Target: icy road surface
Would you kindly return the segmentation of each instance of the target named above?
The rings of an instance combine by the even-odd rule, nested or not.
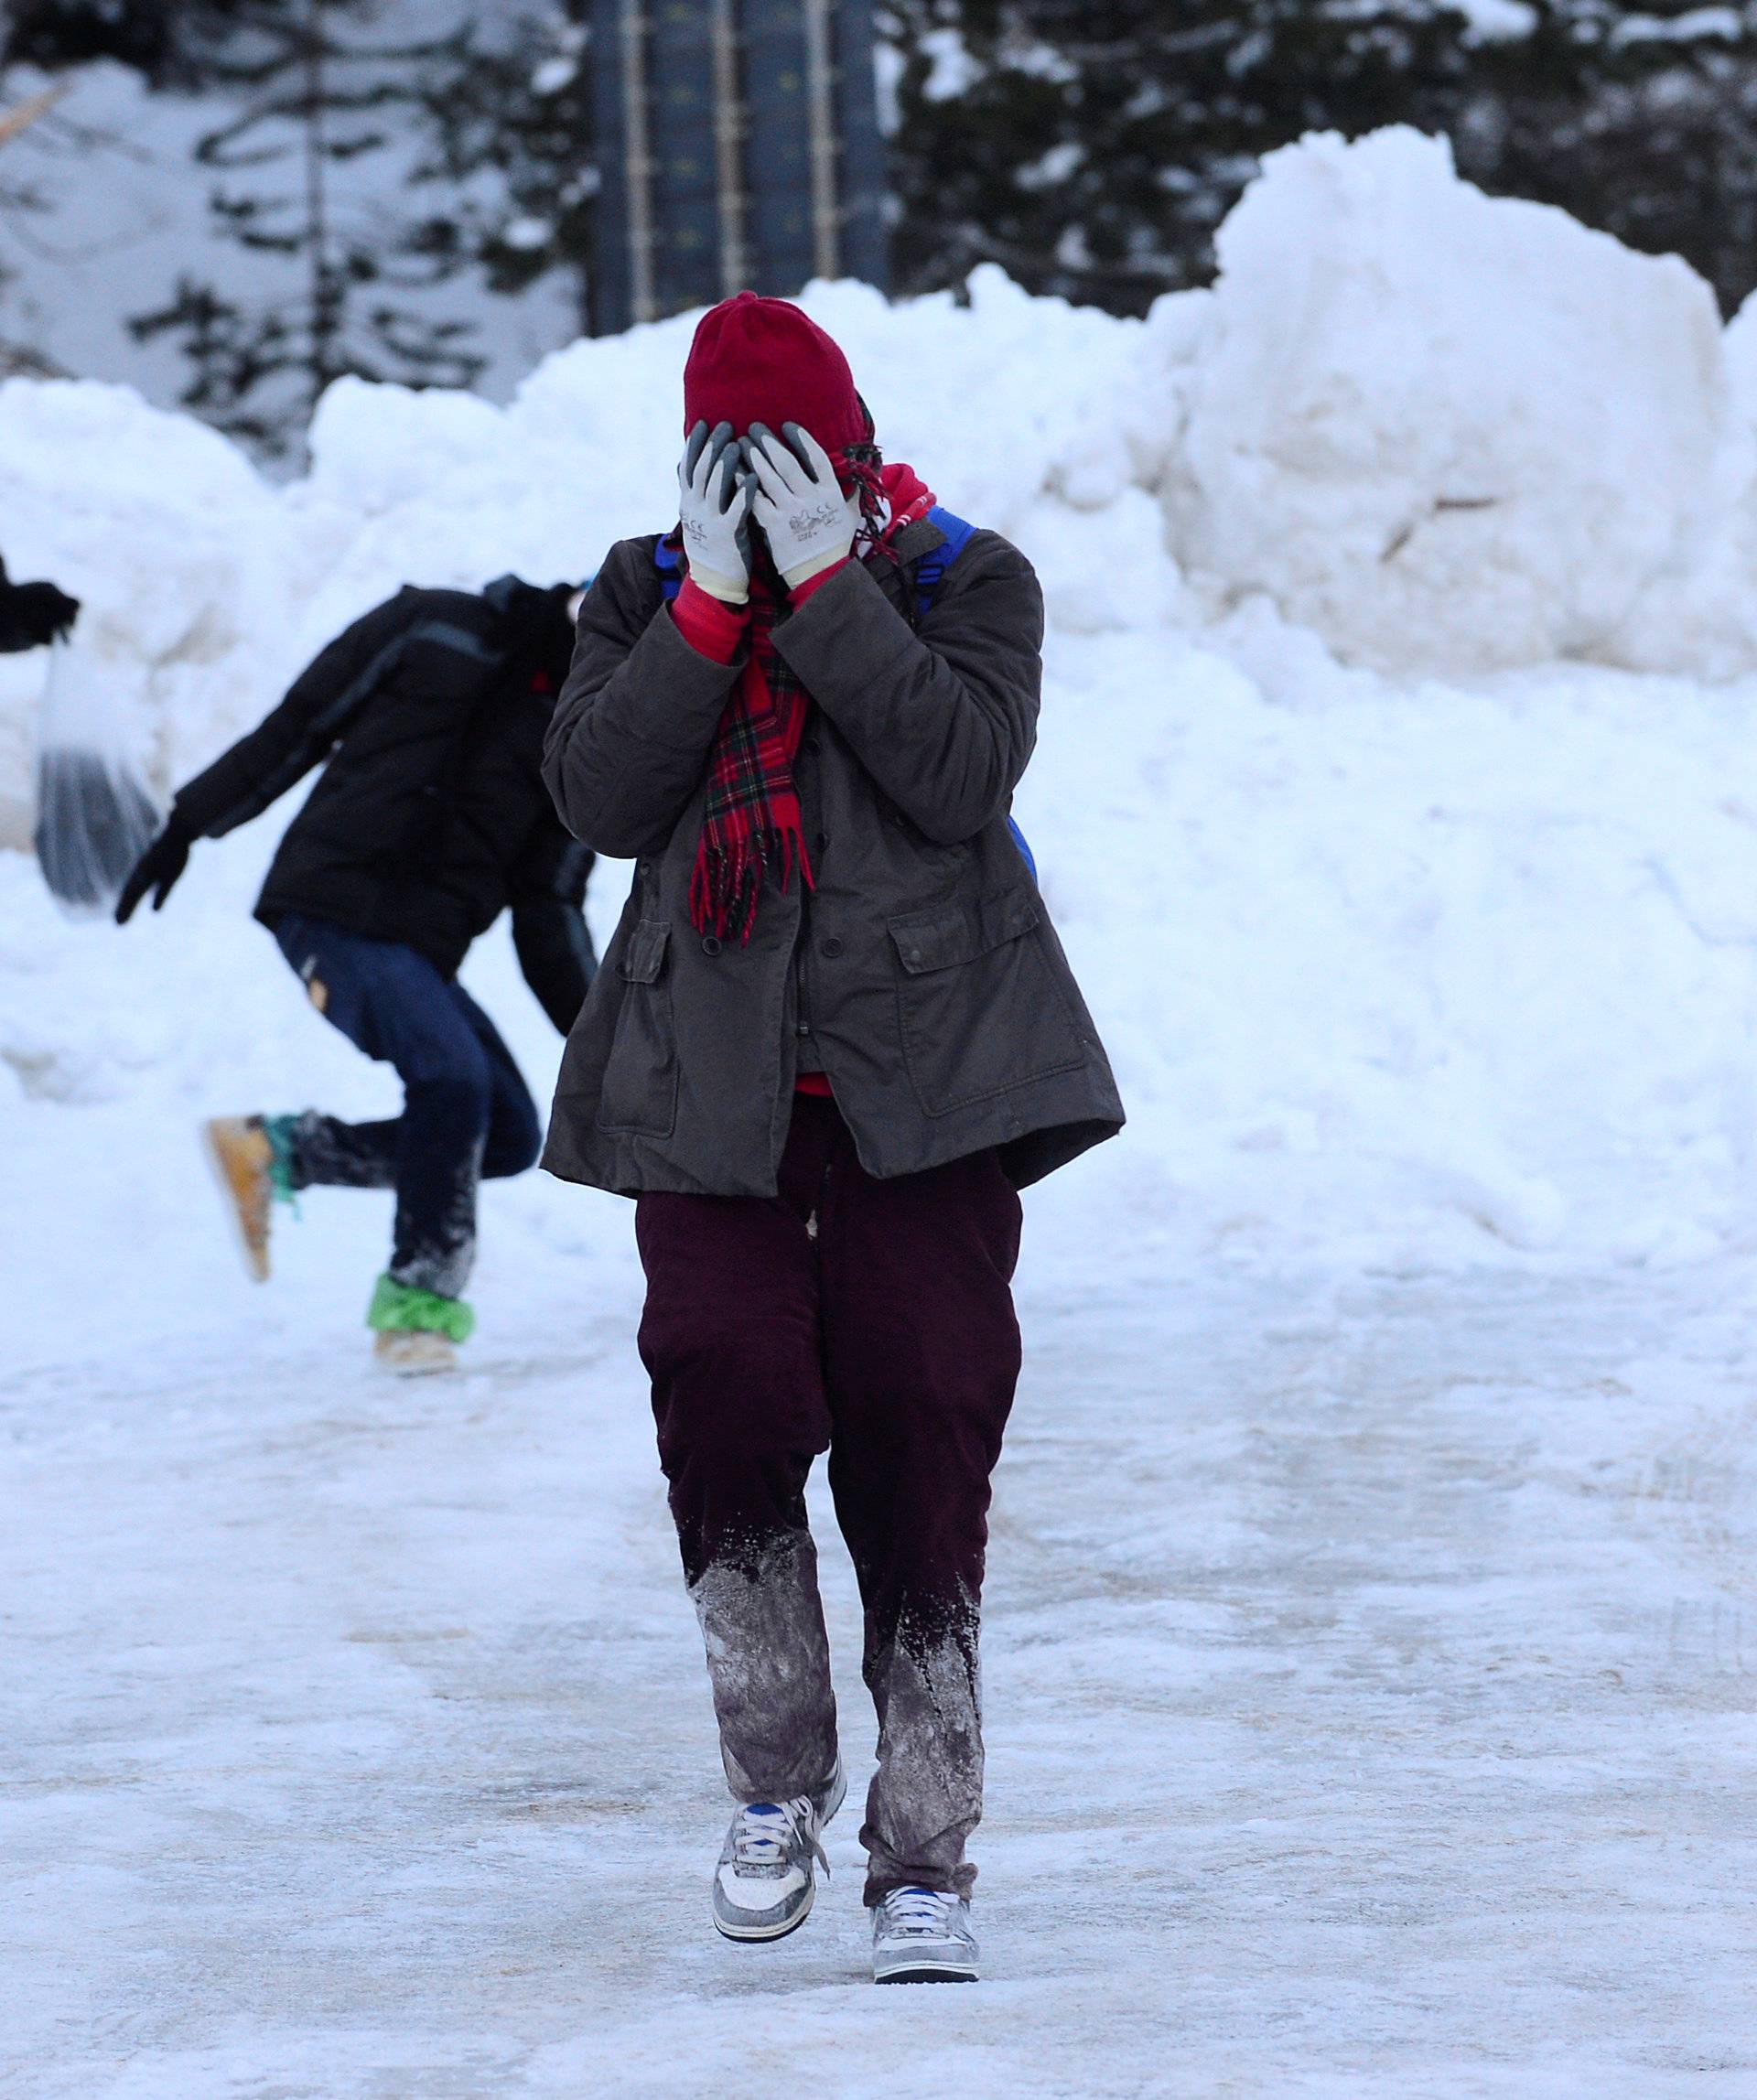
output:
[[[5,1386],[0,2091],[108,2100],[534,2095],[1712,2095],[1756,2093],[1757,1438],[1748,1274],[1593,1281],[1499,1276],[1292,1282],[1214,1271],[1102,1301],[1029,1292],[1029,1364],[997,1491],[987,1644],[991,1787],[977,1907],[989,1978],[977,1989],[875,1991],[868,1982],[853,1813],[829,1833],[835,1875],[803,1932],[772,1948],[731,1948],[707,1929],[705,1889],[725,1816],[695,1629],[678,1585],[632,1348],[633,1270],[603,1265],[594,1304],[561,1322],[554,1298],[498,1317],[457,1383],[394,1384],[266,1309],[259,1337],[134,1352],[99,1320]],[[825,1556],[850,1752],[869,1750],[851,1580],[838,1549]]]

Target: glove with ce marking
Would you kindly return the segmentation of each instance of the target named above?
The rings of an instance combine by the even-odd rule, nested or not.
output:
[[[160,910],[187,864],[195,835],[172,811],[157,837],[149,845],[128,877],[118,898],[114,914],[117,924],[126,924],[147,890],[156,888],[153,910]]]
[[[781,440],[762,424],[752,424],[745,449],[758,479],[751,512],[766,537],[782,581],[792,590],[848,557],[863,521],[857,499],[843,494],[833,461],[811,434],[795,422],[784,424]]]
[[[710,432],[706,421],[699,421],[689,435],[679,468],[680,521],[690,576],[698,587],[727,604],[740,605],[748,602],[749,587],[749,519],[754,476],[745,464],[742,446],[733,437],[731,424],[723,422]]]

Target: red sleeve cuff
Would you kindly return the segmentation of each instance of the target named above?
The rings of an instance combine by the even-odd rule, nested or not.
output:
[[[796,608],[846,566],[849,556],[809,578],[790,591],[791,604]]]
[[[723,664],[730,664],[738,654],[749,617],[749,608],[728,605],[702,589],[692,578],[686,577],[671,608],[674,621],[684,639],[699,653]]]

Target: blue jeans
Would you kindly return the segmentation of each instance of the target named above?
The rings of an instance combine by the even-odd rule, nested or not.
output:
[[[460,1296],[475,1259],[478,1180],[523,1173],[535,1162],[542,1139],[537,1110],[522,1075],[490,1019],[461,987],[408,946],[362,938],[326,921],[288,913],[275,927],[275,939],[320,1012],[370,1058],[392,1063],[405,1085],[404,1111],[398,1119],[351,1125],[310,1110],[296,1120],[289,1162],[293,1184],[394,1188],[397,1198],[390,1274],[396,1282],[447,1297]]]

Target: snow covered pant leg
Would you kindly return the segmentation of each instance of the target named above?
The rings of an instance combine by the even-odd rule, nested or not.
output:
[[[910,1881],[967,1891],[976,1877],[964,1848],[980,1816],[982,1779],[977,1636],[990,1481],[1019,1371],[1019,1336],[1009,1289],[1021,1226],[1019,1200],[991,1153],[889,1182],[867,1176],[833,1102],[799,1100],[774,1200],[647,1195],[638,1203],[637,1233],[649,1286],[641,1337],[687,1579],[702,1619],[728,1780],[739,1799],[785,1798],[820,1786],[835,1761],[835,1712],[803,1490],[814,1455],[827,1447],[838,1519],[854,1558],[866,1611],[866,1675],[880,1720],[879,1759],[861,1838],[870,1852],[868,1901]]]
[[[861,1837],[869,1853],[867,1902],[908,1883],[968,1893],[976,1877],[965,1847],[980,1817],[983,1782],[978,1640],[990,1484],[1020,1369],[1020,1338],[1010,1290],[1022,1223],[1019,1198],[991,1152],[898,1179],[877,1180],[862,1170],[844,1128],[826,1180],[819,1237],[825,1354],[833,1422],[829,1477],[839,1523],[856,1566],[865,1612],[864,1673],[879,1718],[878,1759]]]
[[[474,1261],[476,1190],[480,1175],[516,1175],[534,1163],[542,1136],[535,1105],[510,1053],[488,1018],[462,988],[407,946],[364,939],[322,921],[288,915],[275,928],[277,940],[321,1012],[371,1058],[392,1063],[405,1084],[403,1116],[358,1125],[310,1112],[294,1126],[293,1185],[394,1186],[397,1202],[390,1274],[396,1282],[447,1297],[460,1296]]]
[[[814,1458],[827,1446],[831,1427],[822,1373],[816,1247],[807,1229],[824,1174],[823,1135],[796,1125],[781,1168],[781,1193],[773,1200],[649,1194],[637,1203],[637,1239],[649,1286],[639,1345],[652,1381],[659,1447],[689,1589],[702,1626],[728,1783],[739,1801],[784,1800],[820,1790],[835,1767],[836,1716],[803,1489]]]

